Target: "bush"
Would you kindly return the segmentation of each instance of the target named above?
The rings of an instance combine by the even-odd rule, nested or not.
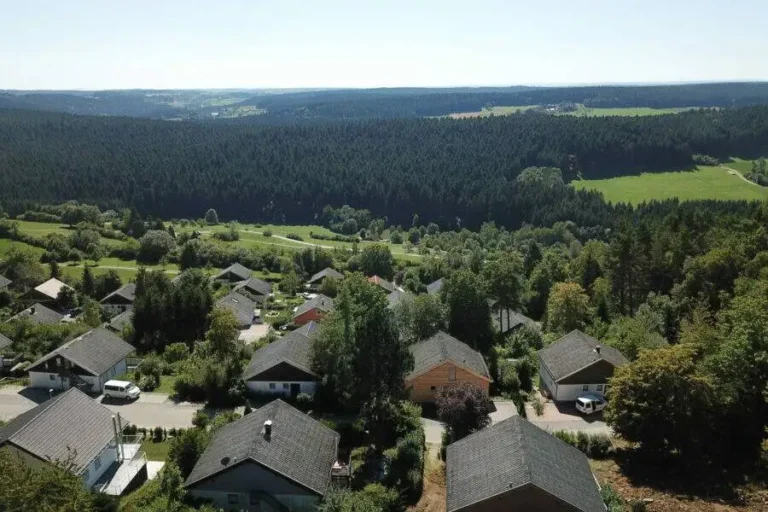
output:
[[[271,237],[273,235],[272,231],[268,230],[266,230],[262,232],[262,235],[265,237]]]
[[[177,432],[176,428],[172,428],[168,431],[168,435],[171,437],[176,437],[177,433]]]
[[[583,432],[579,432],[576,434],[565,431],[554,431],[553,435],[581,451],[590,458],[595,459],[604,459],[610,456],[612,452],[612,443],[609,436],[605,434],[590,434]]]
[[[303,238],[297,234],[293,233],[290,233],[286,235],[286,238],[293,239],[291,240],[303,241]]]
[[[166,363],[170,365],[184,360],[188,358],[190,353],[189,347],[185,343],[181,342],[176,342],[178,343],[173,343],[167,346],[163,354],[163,358]]]
[[[196,411],[193,417],[192,424],[196,427],[203,429],[207,427],[210,421],[209,416],[205,412],[201,411]]]
[[[139,389],[143,391],[150,392],[156,389],[159,385],[159,380],[156,376],[152,375],[142,375],[138,381],[138,385]]]
[[[624,500],[621,497],[609,484],[605,484],[601,489],[601,496],[607,508],[608,512],[625,512]]]
[[[305,393],[301,393],[296,396],[295,401],[295,406],[299,409],[303,411],[309,410],[313,404],[313,397],[310,395]]]
[[[544,405],[541,400],[537,397],[535,397],[531,402],[534,410],[537,416],[540,416],[544,414]]]
[[[161,442],[163,439],[163,432],[164,434],[163,428],[158,426],[154,428],[153,433],[153,441],[156,442]]]
[[[386,481],[400,492],[408,502],[416,502],[421,494],[423,481],[425,439],[423,429],[419,428],[418,430],[414,430],[402,438],[398,440],[395,447],[385,452],[385,461],[389,469]]]

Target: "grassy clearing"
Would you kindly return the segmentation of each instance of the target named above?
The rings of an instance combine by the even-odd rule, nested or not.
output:
[[[453,113],[446,116],[439,116],[442,117],[446,117],[454,119],[463,119],[479,117],[501,116],[508,115],[527,110],[538,107],[536,106],[493,106],[495,107],[485,108],[481,111],[475,112]]]
[[[563,113],[565,115],[570,115],[582,117],[628,116],[646,116],[655,115],[674,114],[693,109],[694,107],[671,108],[657,109],[646,107],[616,108],[590,108],[583,105],[579,104],[576,111]]]
[[[696,170],[690,171],[655,173],[645,173],[638,176],[629,176],[600,180],[584,180],[572,182],[575,188],[596,190],[602,193],[607,201],[616,203],[620,202],[638,204],[645,201],[677,198],[681,200],[700,200],[704,199],[725,200],[765,200],[768,196],[768,189],[746,182],[737,175],[730,174],[728,170],[718,167],[699,166]]]
[[[170,448],[171,443],[168,441],[155,442],[150,439],[142,441],[141,446],[147,457],[147,460],[152,461],[166,461]]]

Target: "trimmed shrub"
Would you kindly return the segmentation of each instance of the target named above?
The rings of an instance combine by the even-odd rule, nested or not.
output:
[[[193,417],[192,424],[196,427],[203,429],[207,427],[210,422],[210,417],[204,412],[200,410],[196,411]]]
[[[153,441],[156,442],[161,442],[163,439],[163,428],[161,427],[156,427],[153,431]]]
[[[590,434],[583,432],[573,433],[565,431],[554,431],[553,435],[581,451],[590,458],[598,460],[608,458],[612,452],[612,443],[609,436],[605,434]]]

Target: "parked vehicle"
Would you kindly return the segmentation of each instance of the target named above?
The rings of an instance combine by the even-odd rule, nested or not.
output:
[[[134,383],[127,381],[111,380],[104,383],[104,398],[122,398],[128,400],[136,400],[140,395],[140,390]]]
[[[604,398],[599,397],[591,394],[582,396],[576,399],[576,408],[583,414],[587,415],[601,411],[606,407],[607,403]]]

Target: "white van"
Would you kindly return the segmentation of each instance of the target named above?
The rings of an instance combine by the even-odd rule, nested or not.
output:
[[[103,387],[105,398],[122,398],[128,400],[137,399],[140,395],[140,390],[136,385],[128,381],[110,380],[105,383]]]
[[[589,394],[577,398],[576,403],[576,409],[586,415],[601,411],[608,405],[604,399],[595,395]]]

